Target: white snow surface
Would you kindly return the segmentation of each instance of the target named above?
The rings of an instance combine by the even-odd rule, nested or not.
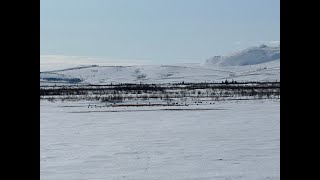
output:
[[[262,45],[260,46],[246,49],[242,51],[223,56],[217,56],[207,60],[203,64],[190,63],[171,65],[146,65],[124,66],[84,66],[60,70],[43,72],[40,73],[40,80],[42,84],[49,83],[59,83],[59,81],[52,81],[45,80],[49,78],[53,79],[57,77],[65,77],[67,81],[71,79],[80,79],[82,84],[98,84],[121,83],[170,83],[186,81],[187,82],[220,82],[227,79],[229,80],[244,81],[280,81],[280,46],[268,46]]]
[[[83,84],[98,84],[121,83],[170,83],[186,81],[187,82],[220,82],[225,80],[250,81],[280,81],[280,60],[276,60],[274,61],[255,65],[241,66],[215,67],[204,67],[199,65],[191,67],[187,66],[161,65],[128,66],[102,66],[74,68],[70,69],[57,71],[40,73],[40,81],[43,83],[49,83],[45,78],[65,77],[66,80],[74,78],[81,79]],[[56,83],[51,81],[50,83]]]
[[[157,180],[168,179],[183,180],[187,179],[200,180],[210,179],[219,180],[233,179],[254,180],[280,179],[280,105],[279,100],[251,100],[247,101],[235,101],[215,102],[215,104],[191,105],[187,107],[123,107],[87,108],[88,104],[93,102],[53,102],[41,101],[40,126],[40,176],[42,180],[115,179]]]
[[[250,65],[259,64],[276,60],[280,60],[280,45],[276,46],[272,46],[260,45],[261,46],[248,48],[241,51],[222,56],[215,56],[205,61],[202,65],[203,66],[239,66]]]

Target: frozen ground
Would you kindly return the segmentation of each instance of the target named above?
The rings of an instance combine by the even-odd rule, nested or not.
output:
[[[89,102],[53,102],[41,101],[40,146],[40,174],[42,180],[104,179],[157,179],[161,180],[168,179],[186,179],[203,180],[208,179],[221,180],[234,179],[255,180],[280,179],[280,100],[252,100],[248,101],[230,101],[180,107],[114,107],[88,108]]]

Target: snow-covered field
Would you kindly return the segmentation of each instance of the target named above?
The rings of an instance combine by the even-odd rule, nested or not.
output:
[[[243,179],[247,180],[280,179],[280,100],[270,99],[268,100],[227,101],[203,104],[177,107],[114,107],[88,108],[88,104],[94,102],[55,102],[41,101],[40,128],[40,175],[43,180],[57,179],[61,180],[86,179],[134,179],[138,180],[145,179],[193,179],[202,180],[206,179],[223,180]]]

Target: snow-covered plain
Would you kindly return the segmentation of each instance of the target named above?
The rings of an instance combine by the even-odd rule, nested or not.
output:
[[[138,180],[145,179],[198,179],[231,180],[236,179],[255,180],[280,179],[280,105],[279,100],[265,100],[225,101],[180,107],[114,107],[88,108],[88,104],[93,104],[93,102],[55,102],[41,101],[40,128],[40,175],[43,180],[60,179],[72,180],[79,179],[134,179]]]

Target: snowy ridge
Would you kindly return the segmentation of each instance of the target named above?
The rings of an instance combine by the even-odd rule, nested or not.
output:
[[[201,64],[191,64],[185,65],[181,64],[175,65],[152,65],[118,66],[100,66],[96,65],[71,68],[61,70],[42,72],[40,74],[40,81],[42,84],[49,83],[72,83],[95,84],[124,83],[169,83],[186,81],[185,82],[217,82],[227,79],[241,81],[280,81],[280,46],[272,47],[263,45],[258,47],[249,48],[245,50],[224,56],[216,56],[207,60]]]
[[[248,48],[244,50],[226,55],[222,56],[215,56],[205,61],[202,65],[203,66],[239,66],[250,65],[259,64],[276,60],[280,59],[280,45],[274,47],[270,46],[262,45],[261,46]]]

